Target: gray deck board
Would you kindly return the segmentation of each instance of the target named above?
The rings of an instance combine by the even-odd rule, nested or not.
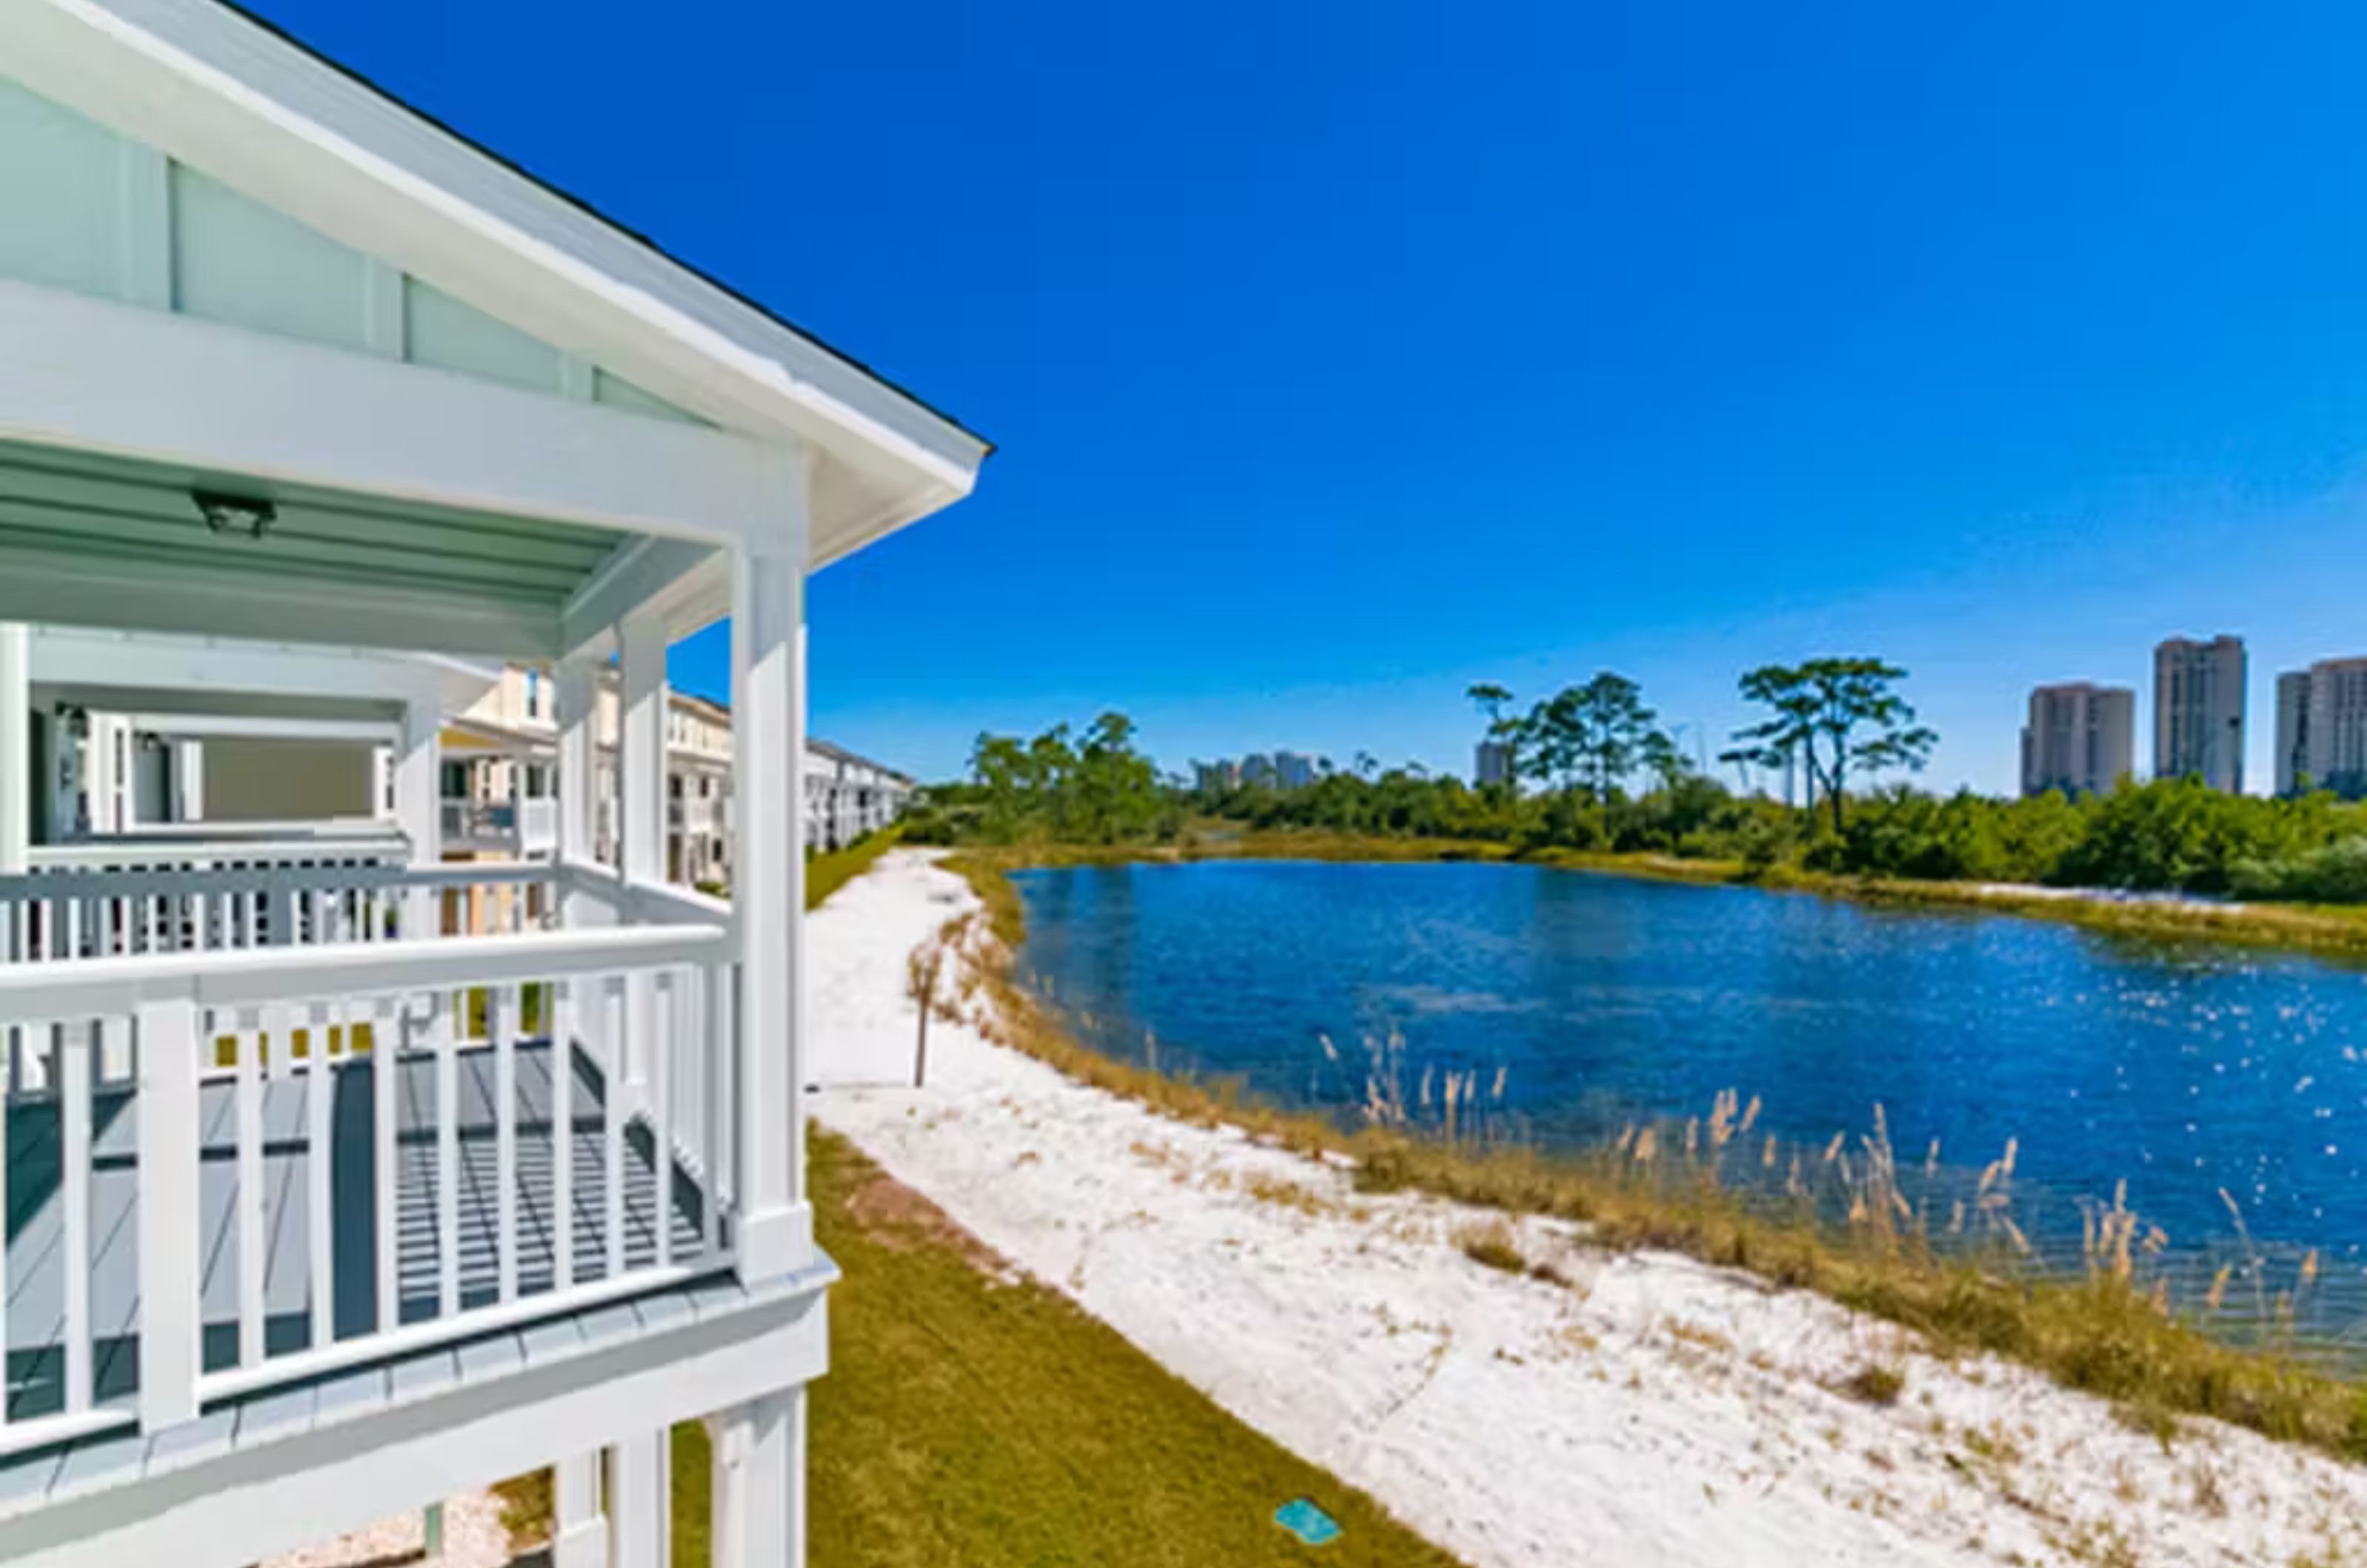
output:
[[[29,1418],[63,1408],[63,1284],[59,1107],[53,1100],[28,1098],[7,1108],[6,1399],[11,1418]],[[562,1150],[572,1162],[574,1269],[578,1282],[607,1278],[602,1075],[581,1051],[571,1053],[575,1077],[572,1136],[555,1136],[549,1044],[537,1040],[517,1045],[517,1287],[524,1297],[549,1291],[555,1283],[555,1168]],[[138,1095],[117,1086],[94,1096],[90,1281],[96,1403],[116,1404],[136,1393]],[[310,1073],[263,1080],[266,1358],[309,1348],[311,1332]],[[332,1333],[339,1340],[374,1332],[377,1303],[373,1057],[361,1055],[330,1069],[330,1186],[334,1214]],[[397,1275],[401,1321],[418,1323],[438,1315],[439,1219],[435,1058],[420,1052],[397,1062]],[[205,1368],[215,1371],[236,1364],[239,1284],[235,1083],[224,1077],[201,1088],[198,1195]],[[499,1178],[493,1053],[471,1047],[457,1058],[459,1296],[463,1311],[493,1303],[498,1296]],[[656,1259],[654,1142],[636,1124],[624,1136],[625,1257],[629,1268]],[[707,1255],[705,1194],[678,1159],[673,1178],[674,1257],[692,1265]]]

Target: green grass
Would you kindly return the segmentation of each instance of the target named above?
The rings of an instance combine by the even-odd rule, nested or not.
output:
[[[832,1296],[832,1371],[812,1389],[811,1551],[817,1568],[870,1568],[1121,1563],[1148,1565],[1288,1564],[1315,1559],[1271,1521],[1275,1507],[1309,1495],[1345,1527],[1342,1540],[1322,1551],[1319,1561],[1342,1564],[1449,1564],[1453,1560],[1387,1517],[1373,1502],[1250,1428],[1055,1292],[1031,1282],[1002,1283],[987,1257],[930,1205],[889,1180],[843,1139],[818,1132],[810,1145],[819,1240],[846,1270]]]
[[[831,1293],[831,1371],[812,1387],[809,1453],[810,1558],[815,1568],[1048,1568],[1119,1563],[1161,1568],[1306,1563],[1449,1568],[1456,1561],[1389,1518],[1374,1501],[1254,1431],[1054,1291],[1015,1277],[926,1201],[891,1181],[844,1139],[816,1127],[809,1139],[809,1179],[818,1242],[845,1271]],[[703,1425],[685,1422],[672,1433],[674,1560],[678,1568],[708,1568],[711,1445]],[[809,908],[870,866],[895,840],[891,831],[808,863]],[[549,1472],[503,1484],[511,1528],[523,1540],[547,1533],[552,1504]],[[1274,1510],[1299,1495],[1313,1497],[1345,1530],[1318,1555],[1273,1523]]]
[[[878,859],[899,841],[900,830],[892,827],[865,837],[845,849],[816,856],[806,866],[806,905],[809,909],[816,908],[844,885],[869,868]]]

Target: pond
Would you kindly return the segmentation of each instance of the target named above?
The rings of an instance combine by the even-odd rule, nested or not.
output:
[[[1425,1077],[1434,1121],[1445,1074],[1475,1074],[1486,1122],[1550,1147],[1592,1144],[1643,1118],[1702,1116],[1723,1089],[1762,1102],[1752,1143],[1769,1134],[1812,1151],[1868,1131],[1880,1104],[1901,1164],[1920,1171],[1936,1139],[1942,1168],[1967,1179],[2016,1141],[2016,1212],[2049,1254],[2078,1255],[2079,1199],[2107,1199],[2125,1180],[2128,1204],[2167,1235],[2167,1259],[2186,1280],[2235,1256],[2236,1219],[2288,1263],[2322,1249],[2309,1316],[2328,1331],[2367,1319],[2367,976],[2336,964],[2262,950],[2112,937],[2058,923],[1992,915],[1892,911],[1825,897],[1501,864],[1216,862],[1031,871],[1014,876],[1028,915],[1021,976],[1098,1048],[1164,1068],[1236,1077],[1262,1098],[1353,1118],[1369,1095],[1376,1055],[1399,1056],[1387,1076],[1419,1112]]]

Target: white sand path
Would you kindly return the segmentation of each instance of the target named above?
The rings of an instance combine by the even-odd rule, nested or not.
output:
[[[2105,1404],[1991,1359],[1947,1363],[1916,1353],[1893,1329],[1820,1300],[1665,1255],[1592,1252],[1564,1225],[1523,1224],[1523,1249],[1568,1277],[1564,1286],[1474,1264],[1455,1243],[1478,1216],[1424,1197],[1358,1198],[1340,1170],[1253,1145],[1235,1131],[1190,1128],[1078,1083],[963,1026],[932,1021],[927,1089],[876,1086],[909,1082],[916,1013],[906,995],[906,954],[976,900],[924,852],[898,851],[811,919],[819,1116],[1015,1264],[1060,1290],[1248,1423],[1373,1495],[1406,1522],[1480,1568],[1501,1565],[1826,1565],[2018,1563],[2367,1564],[2367,1472],[2214,1424],[2194,1423],[2169,1447],[2121,1423]],[[1904,1369],[1904,1397],[1877,1409],[1829,1387],[1877,1361]]]

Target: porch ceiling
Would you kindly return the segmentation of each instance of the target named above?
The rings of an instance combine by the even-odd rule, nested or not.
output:
[[[377,501],[302,486],[202,475],[190,469],[0,442],[0,543],[20,547],[130,557],[200,572],[233,571],[248,581],[351,582],[484,595],[557,609],[619,543],[620,535],[592,527]],[[260,541],[210,532],[191,495],[197,489],[268,500],[277,512]]]
[[[0,577],[45,575],[89,589],[5,606],[6,614],[64,623],[527,659],[557,656],[569,607],[643,540],[641,536],[586,525],[399,501],[62,448],[0,441]],[[259,538],[212,530],[193,496],[198,491],[268,502],[273,512]]]

